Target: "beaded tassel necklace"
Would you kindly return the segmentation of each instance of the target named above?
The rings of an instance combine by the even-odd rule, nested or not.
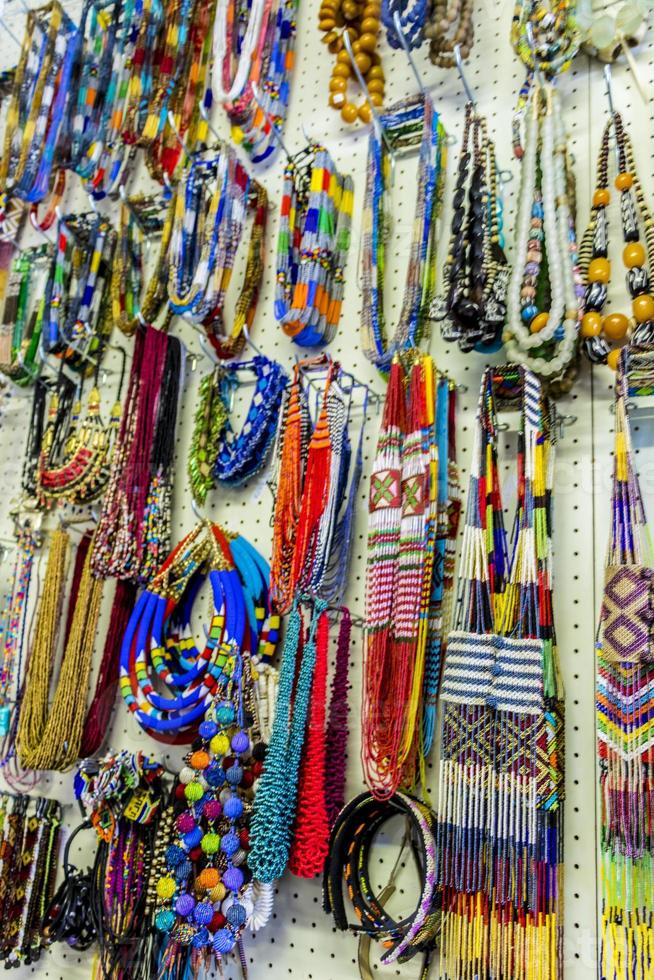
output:
[[[279,148],[278,141],[273,132],[273,126],[278,133],[282,133],[287,115],[290,97],[292,76],[295,60],[295,45],[299,0],[277,0],[276,11],[269,19],[264,48],[261,54],[258,78],[253,72],[239,99],[225,107],[232,126],[231,134],[234,142],[242,147],[249,156],[253,164],[259,164],[269,159]],[[253,80],[259,85],[261,103],[255,99],[252,87]]]
[[[510,271],[503,249],[501,234],[501,209],[498,192],[494,145],[488,138],[485,120],[477,115],[472,104],[468,103],[453,203],[454,207],[449,248],[444,270],[442,293],[435,299],[431,312],[432,319],[441,321],[444,340],[457,341],[463,353],[475,349],[486,351],[497,348],[506,313],[506,294]]]
[[[615,442],[611,518],[603,600],[597,640],[597,745],[600,787],[600,850],[602,907],[601,930],[601,976],[612,977],[631,971],[648,977],[653,965],[654,911],[651,888],[654,847],[651,819],[651,781],[649,773],[652,755],[651,715],[654,672],[650,631],[650,600],[652,585],[652,556],[646,516],[635,465],[628,408],[629,395],[633,392],[631,371],[652,381],[650,349],[624,348],[619,362],[615,388]]]
[[[48,193],[53,159],[59,143],[73,65],[78,45],[78,31],[57,0],[53,0],[42,7],[28,12],[26,29],[18,65],[15,73],[11,100],[8,108],[2,159],[0,163],[0,185],[3,197],[2,211],[6,206],[6,195],[13,195],[30,202],[38,202]]]
[[[430,615],[434,616],[434,574],[439,575],[436,554],[438,526],[438,447],[434,405],[436,401],[434,367],[430,357],[417,355],[407,374],[398,356],[392,362],[383,420],[371,480],[369,499],[368,557],[366,572],[366,631],[362,757],[365,778],[377,798],[389,799],[400,784],[412,785],[424,763],[421,732],[424,690],[431,698],[438,655],[436,644],[437,634],[429,637]]]
[[[554,455],[552,410],[535,375],[511,366],[485,372],[482,382],[459,577],[458,627],[449,635],[440,696],[442,717],[437,880],[444,890],[440,972],[449,976],[515,976],[537,978],[545,962],[551,977],[562,977],[563,743],[563,696],[552,615],[551,542],[551,501]],[[514,540],[511,557],[504,528],[498,452],[497,405],[499,398],[513,407],[520,405],[522,420],[517,462],[518,490]],[[470,943],[471,932],[480,938]]]
[[[334,337],[339,321],[344,289],[344,274],[350,243],[350,230],[353,202],[353,183],[350,176],[340,174],[326,149],[315,145],[307,148],[296,158],[289,160],[285,169],[277,249],[277,269],[275,303],[275,316],[285,332],[298,344],[311,347],[329,343]]]
[[[610,134],[614,132],[617,145],[618,169],[615,179],[615,187],[619,194],[623,247],[622,257],[635,325],[630,341],[637,347],[649,344],[654,338],[654,301],[651,290],[651,278],[654,267],[654,223],[636,172],[631,141],[624,129],[620,115],[615,112],[604,128],[597,169],[598,179],[593,198],[590,220],[580,246],[580,264],[585,288],[581,329],[584,351],[593,363],[607,362],[616,369],[620,355],[618,347],[611,349],[610,344],[623,342],[630,333],[630,319],[622,313],[614,312],[602,315],[607,299],[610,280],[608,205],[610,201],[608,186]]]
[[[509,358],[525,366],[549,382],[556,382],[561,391],[569,391],[577,373],[576,360],[583,288],[580,281],[573,207],[574,187],[558,95],[553,86],[549,85],[532,90],[525,132],[525,148],[521,166],[515,257],[508,293],[507,324],[504,339]]]
[[[392,161],[386,142],[373,131],[369,139],[362,239],[361,283],[362,295],[362,343],[365,354],[382,372],[388,372],[394,353],[415,346],[423,335],[431,299],[435,241],[435,220],[441,201],[444,160],[444,131],[430,99],[421,97],[398,103],[381,116],[384,133],[393,150],[420,146],[420,152],[414,221],[404,293],[399,321],[392,337],[388,337],[384,301],[384,288],[386,261],[386,243],[389,237],[389,193],[392,181]]]

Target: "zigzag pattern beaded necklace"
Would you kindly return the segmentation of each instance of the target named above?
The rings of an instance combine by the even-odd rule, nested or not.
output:
[[[420,97],[399,102],[382,115],[381,120],[385,136],[393,150],[420,146],[420,157],[416,185],[416,205],[402,307],[398,323],[392,336],[388,337],[384,301],[385,269],[387,265],[386,244],[389,237],[389,194],[392,183],[392,159],[385,141],[372,131],[369,140],[362,238],[361,284],[362,296],[362,346],[365,354],[381,371],[388,372],[394,353],[418,345],[422,335],[431,298],[435,242],[435,219],[440,202],[442,178],[441,169],[444,162],[444,131],[430,98]]]
[[[327,150],[319,145],[309,147],[288,162],[285,168],[277,248],[277,267],[275,305],[275,316],[285,332],[301,345],[313,347],[328,343],[333,339],[339,321],[344,288],[344,270],[349,249],[353,196],[352,177],[340,174]]]

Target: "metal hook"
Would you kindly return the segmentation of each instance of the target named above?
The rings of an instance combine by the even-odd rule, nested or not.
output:
[[[291,159],[291,155],[288,150],[283,140],[282,136],[269,113],[263,104],[261,92],[256,82],[251,82],[251,88],[256,102],[270,126],[272,134],[279,145],[289,160]]]
[[[53,240],[46,232],[43,228],[41,228],[37,222],[34,212],[30,211],[29,218],[31,224],[35,231],[39,234],[51,245],[55,244]]]
[[[206,523],[208,519],[206,517],[201,511],[196,501],[194,496],[191,496],[191,507],[196,518],[202,523]]]
[[[167,116],[167,120],[169,125],[173,131],[176,138],[179,144],[188,158],[191,159],[193,154],[192,153],[187,146],[179,131],[174,118],[174,115],[171,109],[168,109]]]
[[[409,62],[418,86],[420,93],[431,101],[431,96],[425,86],[407,40],[402,29],[400,13],[396,10],[393,16],[393,21],[396,33]]]
[[[477,100],[466,78],[464,70],[460,44],[456,44],[454,47],[454,54],[457,72],[464,89],[468,102],[472,104],[473,108],[477,109]]]
[[[95,215],[100,216],[100,212],[98,210],[95,200],[90,192],[87,192],[87,196],[92,210],[95,214]]]
[[[392,159],[394,160],[394,156],[392,148],[386,134],[376,107],[373,102],[364,78],[356,62],[351,42],[347,29],[342,35],[345,46],[350,60],[350,64],[356,76],[371,111],[373,126],[376,136],[379,141],[383,140]]]
[[[20,48],[22,47],[22,43],[11,30],[8,26],[4,18],[0,18],[0,24],[16,45]]]
[[[611,119],[611,124],[613,128],[613,138],[614,150],[618,167],[620,171],[620,152],[617,140],[617,136],[615,130],[614,120],[616,113],[613,99],[612,84],[612,73],[610,64],[606,64],[603,71],[605,83],[605,90],[608,102]]]
[[[244,321],[242,329],[247,343],[255,352],[259,357],[264,357],[261,351],[251,338],[247,325]]]
[[[215,352],[207,343],[207,339],[206,334],[198,330],[199,343],[205,356],[214,364],[218,366],[221,363]]]

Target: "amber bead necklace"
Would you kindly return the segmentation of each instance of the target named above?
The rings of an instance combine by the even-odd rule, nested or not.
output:
[[[366,125],[372,120],[372,108],[366,98],[359,106],[348,98],[348,85],[355,71],[344,41],[343,34],[348,33],[355,63],[365,82],[371,103],[378,109],[383,103],[385,80],[380,57],[377,51],[381,21],[381,5],[379,0],[322,0],[319,13],[319,27],[323,34],[323,42],[336,57],[329,86],[329,105],[340,113],[344,122],[351,124],[360,121]]]

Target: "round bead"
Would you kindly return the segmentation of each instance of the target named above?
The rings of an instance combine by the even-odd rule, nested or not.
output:
[[[350,65],[344,62],[337,62],[333,69],[333,76],[348,79],[351,74],[351,69]]]
[[[178,831],[183,834],[187,833],[193,829],[195,825],[195,819],[193,815],[190,811],[185,811],[178,816],[176,823]]]
[[[184,794],[185,786],[180,781],[175,787],[175,798],[179,800],[184,800]]]
[[[337,75],[332,77],[329,84],[329,90],[332,92],[344,92],[347,87],[347,79],[343,77]]]
[[[375,34],[369,33],[363,33],[361,36],[359,41],[362,52],[370,52],[374,51],[377,45],[377,38]],[[367,66],[369,71],[372,65]]]
[[[183,841],[189,851],[198,846],[202,839],[202,831],[199,826],[195,826],[191,831],[183,835]]]
[[[594,193],[592,202],[595,207],[606,207],[610,201],[610,193],[608,188],[597,188]]]
[[[582,337],[588,338],[599,335],[601,330],[602,320],[601,316],[598,312],[590,311],[583,315],[581,326],[581,333]]]
[[[627,190],[633,185],[633,175],[629,172],[622,172],[617,175],[615,179],[615,187],[621,191]]]
[[[196,904],[194,899],[189,893],[185,893],[179,896],[175,904],[175,909],[178,915],[185,917],[191,914]]]
[[[217,930],[222,928],[226,923],[226,919],[224,915],[219,911],[215,912],[211,921],[210,928],[212,932],[216,932]]]
[[[242,887],[244,880],[244,874],[239,868],[229,867],[224,873],[222,877],[223,883],[228,890],[236,892]]]
[[[174,868],[182,862],[186,857],[185,851],[177,845],[170,845],[166,851],[166,862],[169,867]]]
[[[238,902],[234,902],[229,909],[226,914],[227,921],[235,928],[239,928],[240,926],[244,925],[247,917],[245,908]]]
[[[233,832],[229,832],[222,837],[221,844],[221,849],[226,856],[230,856],[238,850],[240,844],[239,839],[237,834]]]
[[[169,932],[174,926],[176,921],[176,917],[173,911],[169,909],[163,909],[157,913],[155,923],[158,930],[164,932]]]
[[[235,764],[227,770],[226,777],[229,784],[236,787],[241,781],[243,776],[243,768],[240,766]]]
[[[230,930],[223,928],[215,932],[214,936],[213,945],[214,951],[218,954],[225,954],[231,951],[235,944],[236,938]]]
[[[607,356],[607,364],[613,371],[617,371],[618,366],[621,353],[621,348],[617,348],[610,350]]]
[[[371,60],[369,54],[362,50],[355,55],[355,62],[362,74],[365,75],[371,67]]]
[[[185,798],[191,802],[196,802],[202,798],[203,794],[202,786],[197,782],[190,782],[185,787]]]
[[[191,874],[193,869],[190,860],[185,860],[176,867],[175,871],[175,875],[178,881],[182,882],[186,880]]]
[[[222,806],[218,800],[208,800],[203,807],[203,814],[208,821],[213,821],[219,818],[222,812]]]
[[[210,891],[218,885],[220,878],[218,870],[212,867],[205,867],[198,876],[197,883],[200,888]]]
[[[525,323],[530,323],[538,314],[538,309],[534,304],[529,304],[523,308],[521,315],[522,318]]]
[[[340,110],[345,103],[346,97],[344,92],[331,92],[328,101],[329,104],[332,108]]]
[[[241,787],[245,789],[249,789],[253,785],[254,781],[254,776],[251,770],[248,769],[243,772],[242,778],[240,783]]]
[[[203,925],[195,934],[191,942],[192,946],[196,948],[202,948],[209,945],[211,938],[208,929]]]
[[[231,820],[236,820],[243,814],[243,805],[240,799],[234,795],[227,800],[223,808],[224,815]]]
[[[533,319],[530,324],[530,331],[533,333],[537,333],[546,327],[549,319],[549,315],[546,311],[538,314]]]
[[[626,336],[629,326],[629,319],[624,314],[618,313],[614,313],[604,316],[602,323],[602,331],[607,340],[616,341],[622,340]]]
[[[252,766],[252,772],[254,777],[256,778],[260,777],[263,771],[263,763],[260,761],[255,761]]]
[[[204,775],[208,785],[215,788],[223,784],[225,780],[225,773],[221,766],[217,765],[213,765],[205,771]]]
[[[376,108],[380,108],[383,104],[383,95],[378,92],[370,92],[370,100]]]
[[[592,260],[589,265],[588,272],[588,282],[597,282],[608,283],[610,278],[610,263],[607,259],[600,257]]]
[[[380,65],[373,64],[368,74],[367,81],[378,80],[384,81],[385,77],[383,69]]]
[[[372,112],[369,105],[366,101],[361,104],[358,108],[358,117],[362,123],[366,125],[370,123],[372,119]]]
[[[639,242],[631,242],[626,244],[623,250],[623,261],[626,268],[642,267],[645,263],[646,259],[646,254],[643,245]]]
[[[207,925],[211,922],[213,915],[213,905],[207,902],[201,902],[196,905],[193,913],[194,921],[201,926]]]
[[[218,731],[218,726],[213,720],[204,720],[199,727],[199,733],[202,738],[209,741]]]
[[[642,323],[654,319],[654,299],[651,294],[641,294],[632,300],[632,308],[633,314],[637,322]]]
[[[234,710],[232,705],[225,703],[219,706],[216,713],[216,718],[219,725],[224,726],[230,725],[234,719]]]
[[[171,899],[176,890],[176,883],[173,877],[169,876],[164,876],[158,880],[156,888],[157,894],[161,899]]]
[[[181,770],[179,774],[179,781],[184,785],[188,784],[194,780],[195,774],[194,770],[189,766],[184,766]]]
[[[193,752],[190,758],[190,764],[193,769],[197,771],[206,769],[208,767],[210,760],[208,753],[202,750]]]
[[[380,79],[373,79],[368,83],[368,88],[370,93],[377,93],[383,96],[385,88],[385,83]]]
[[[202,851],[207,854],[213,854],[217,852],[220,846],[221,838],[216,832],[209,832],[204,835],[201,842]]]
[[[236,753],[245,753],[249,747],[249,738],[245,732],[241,731],[236,733],[231,740],[231,748]]]
[[[223,900],[227,894],[227,890],[225,886],[222,882],[220,882],[210,889],[209,896],[212,902],[219,902]]]

